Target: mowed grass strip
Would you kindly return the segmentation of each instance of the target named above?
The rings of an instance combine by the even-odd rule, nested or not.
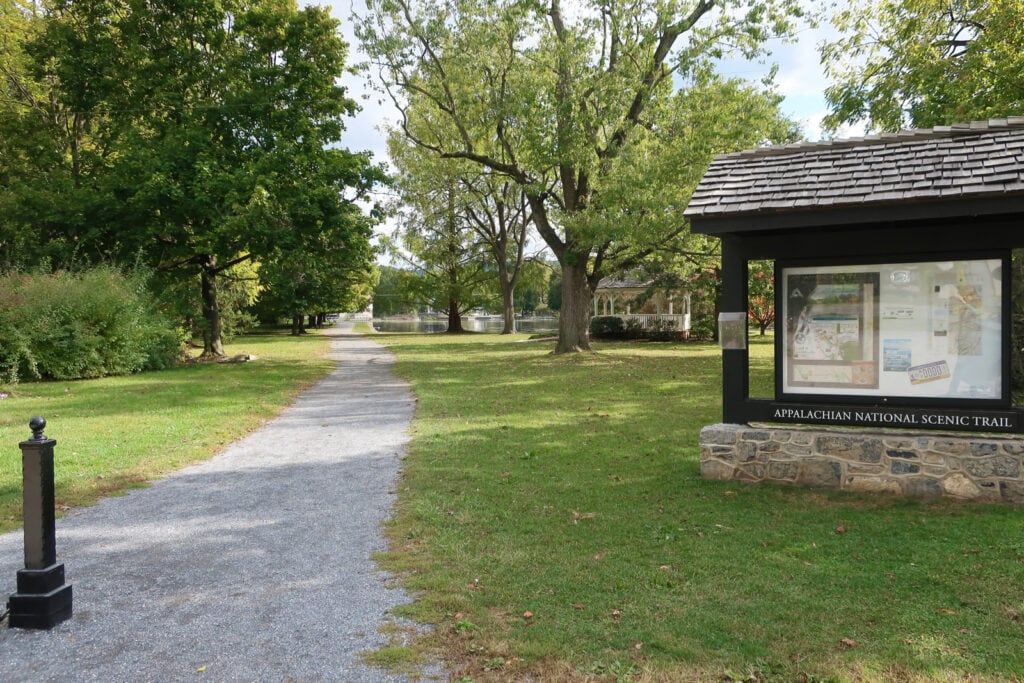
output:
[[[326,357],[329,341],[326,336],[312,335],[296,338],[277,333],[241,337],[226,347],[227,355],[250,354],[258,359],[243,363],[201,363],[168,370],[92,380],[28,383],[2,389],[11,395],[0,402],[0,532],[21,527],[21,458],[18,443],[32,437],[27,423],[32,416],[41,415],[47,420],[46,436],[55,439],[55,497],[59,512],[92,503],[104,496],[116,494],[193,462],[206,459],[283,410],[300,392],[328,374],[335,364]]]
[[[396,372],[411,383],[418,398],[411,448],[404,465],[397,514],[389,526],[390,550],[379,557],[419,598],[405,613],[438,626],[423,646],[448,656],[457,680],[823,681],[1019,681],[1024,666],[1024,513],[1013,507],[843,494],[777,486],[705,481],[699,477],[698,436],[701,427],[720,421],[720,350],[711,344],[598,343],[596,355],[550,356],[550,344],[520,343],[523,337],[376,334],[399,355]],[[758,394],[771,393],[771,339],[752,344]]]

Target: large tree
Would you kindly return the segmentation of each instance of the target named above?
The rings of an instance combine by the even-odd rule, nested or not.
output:
[[[924,128],[953,123],[1024,114],[1024,0],[875,0],[863,3],[852,3],[836,16],[835,23],[843,36],[822,47],[823,62],[833,82],[825,93],[833,110],[824,123],[834,129],[845,123],[865,122],[871,130],[894,131],[906,126]]]
[[[681,176],[644,177],[640,169],[655,164],[670,141],[661,123],[675,89],[708,80],[708,65],[731,49],[755,56],[768,36],[785,33],[800,10],[796,0],[660,0],[656,2],[593,0],[564,7],[560,0],[391,0],[375,3],[357,31],[401,113],[403,130],[411,140],[443,157],[471,161],[509,178],[525,191],[536,228],[561,265],[563,290],[557,353],[589,348],[588,327],[592,290],[606,271],[627,267],[651,251],[680,238],[686,228],[673,202],[620,205],[618,200],[638,190],[643,199],[658,195],[658,188],[679,188]],[[681,177],[700,177],[688,162]],[[708,151],[724,151],[718,143],[708,142]],[[622,193],[624,181],[632,188]]]
[[[207,324],[203,354],[222,355],[216,293],[216,276],[240,260],[270,258],[314,265],[318,253],[314,244],[327,239],[368,260],[366,221],[353,208],[380,175],[366,157],[328,148],[341,140],[344,117],[355,112],[355,104],[337,83],[344,70],[347,49],[338,32],[337,22],[322,8],[297,9],[293,1],[263,0],[259,2],[187,0],[183,8],[165,4],[147,6],[136,28],[151,60],[139,71],[140,89],[150,87],[146,100],[153,112],[132,146],[133,180],[128,185],[129,203],[147,230],[154,260],[161,266],[199,274]]]
[[[492,258],[501,295],[503,324],[501,334],[512,334],[516,332],[515,311],[515,291],[523,272],[530,225],[532,221],[530,208],[522,188],[508,178],[500,175],[489,169],[461,178],[464,194],[467,199],[464,209],[471,228],[486,247]]]
[[[367,215],[355,201],[364,198],[374,182],[384,180],[376,173],[367,173],[369,158],[342,150],[332,148],[320,150],[316,156],[305,155],[292,158],[291,174],[277,178],[282,203],[268,217],[283,222],[288,229],[279,232],[279,241],[260,258],[261,304],[264,311],[274,310],[291,318],[293,334],[301,333],[303,316],[316,316],[321,323],[325,313],[365,308],[377,276],[372,264],[375,256],[371,241],[373,227],[380,219],[376,210]],[[303,161],[311,164],[298,173]]]
[[[464,333],[461,316],[471,310],[492,304],[494,275],[491,263],[466,214],[461,195],[462,190],[454,177],[449,177],[446,183],[423,189],[416,177],[400,176],[398,186],[404,193],[405,210],[399,214],[399,226],[396,231],[397,242],[390,242],[392,255],[404,261],[415,274],[406,281],[410,292],[418,302],[446,313],[448,318],[447,334]],[[435,175],[430,180],[439,180]]]
[[[368,272],[368,220],[356,208],[383,173],[366,156],[338,150],[345,120],[357,107],[339,84],[348,49],[325,8],[298,8],[294,0],[171,0],[155,3],[124,0],[45,0],[22,7],[21,16],[39,26],[22,50],[30,61],[11,127],[25,131],[26,141],[45,140],[40,152],[22,151],[32,162],[27,179],[0,186],[0,206],[15,205],[21,213],[3,219],[8,227],[31,221],[58,244],[68,243],[61,258],[144,259],[157,269],[200,285],[205,323],[204,355],[223,355],[217,285],[219,276],[245,260],[278,259],[286,248],[308,250],[324,239],[363,256],[352,272]],[[308,252],[295,255],[294,262],[313,263]]]
[[[470,251],[475,253],[482,250],[490,256],[490,268],[480,268],[480,274],[494,273],[501,296],[503,315],[503,334],[515,333],[514,292],[524,266],[528,232],[531,221],[530,209],[522,188],[512,180],[488,168],[460,159],[441,159],[431,151],[412,143],[399,132],[393,130],[388,139],[389,152],[397,173],[397,185],[404,200],[419,213],[429,214],[437,210],[427,204],[434,199],[444,202],[453,202],[452,208],[470,244]],[[432,228],[450,235],[450,229],[446,221],[416,221],[418,231]],[[446,254],[437,254],[447,260]]]

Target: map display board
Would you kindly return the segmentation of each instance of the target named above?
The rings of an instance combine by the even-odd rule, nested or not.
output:
[[[953,261],[780,268],[783,332],[781,394],[815,394],[973,399],[1003,399],[1002,372],[1002,258],[985,258]]]

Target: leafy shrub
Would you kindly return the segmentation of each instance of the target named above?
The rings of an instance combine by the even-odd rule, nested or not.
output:
[[[655,319],[652,324],[646,331],[646,337],[652,341],[660,341],[664,342],[679,341],[683,340],[683,335],[681,331],[676,328],[676,324],[674,320]]]
[[[717,321],[713,315],[704,315],[706,316],[693,317],[690,333],[690,338],[696,341],[706,341],[714,339],[717,331]]]
[[[630,319],[625,323],[622,338],[631,340],[644,339],[647,335],[647,330],[637,319]]]
[[[608,339],[621,339],[625,338],[625,326],[622,319],[616,316],[596,316],[591,318],[589,330],[591,338]]]
[[[167,367],[175,362],[180,352],[180,337],[169,320],[158,313],[141,276],[126,277],[115,269],[103,267],[76,274],[65,273],[28,275],[12,274],[0,277],[0,379],[9,383],[29,379],[76,379],[125,374],[142,370]]]
[[[655,319],[649,327],[645,327],[638,319],[632,318],[625,321],[620,316],[596,316],[591,319],[590,326],[590,334],[592,338],[611,340],[632,340],[647,339],[653,341],[682,341],[684,337],[683,332],[677,329],[674,321],[669,320]]]

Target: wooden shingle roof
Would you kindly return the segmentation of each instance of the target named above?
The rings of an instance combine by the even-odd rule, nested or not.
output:
[[[652,283],[651,279],[644,280],[634,277],[604,277],[598,282],[597,289],[631,289],[646,288]]]
[[[853,139],[771,147],[717,156],[695,191],[685,212],[695,231],[713,233],[817,225],[834,225],[865,221],[869,210],[877,218],[901,220],[968,215],[1024,212],[1024,116]]]

